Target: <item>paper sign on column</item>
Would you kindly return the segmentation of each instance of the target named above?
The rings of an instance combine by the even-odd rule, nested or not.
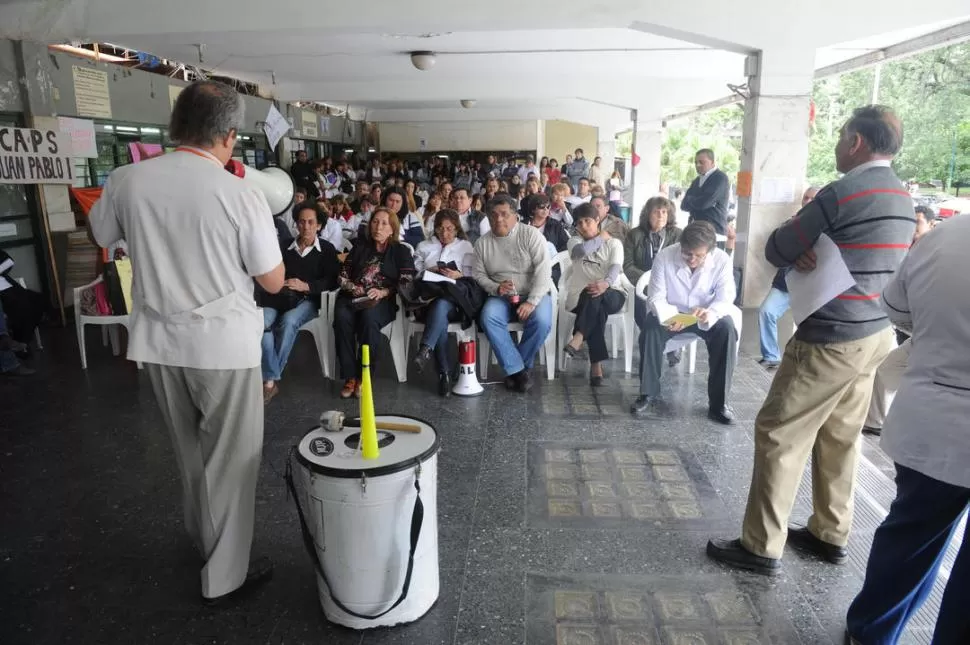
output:
[[[419,141],[419,150],[422,151],[426,151],[428,146],[426,138],[420,138]]]
[[[767,177],[762,179],[760,184],[759,203],[791,203],[795,201],[795,194],[794,179],[790,178],[777,178]]]
[[[96,69],[74,65],[73,70],[73,76],[76,106],[78,115],[83,116],[108,119],[112,119],[112,114],[107,72]]]
[[[800,272],[794,269],[787,273],[786,281],[790,297],[791,310],[796,325],[801,324],[804,320],[823,306],[857,284],[845,264],[839,249],[829,237],[822,234],[813,247],[816,257],[816,267],[810,272]]]
[[[263,128],[265,134],[271,147],[274,151],[280,139],[285,136],[291,125],[287,121],[275,106],[271,105],[268,112]]]
[[[79,119],[68,117],[58,117],[60,131],[67,134],[71,138],[73,153],[73,157],[84,158],[94,158],[98,157],[94,126],[93,121],[86,119]]]
[[[304,136],[315,138],[319,136],[319,133],[317,125],[317,112],[302,110],[302,128]]]

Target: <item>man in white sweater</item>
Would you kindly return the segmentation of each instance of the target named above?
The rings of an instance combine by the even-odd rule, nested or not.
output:
[[[526,393],[533,385],[531,371],[536,355],[548,336],[552,325],[551,276],[551,263],[543,235],[535,228],[518,222],[514,201],[508,194],[497,194],[486,206],[491,230],[475,243],[476,256],[473,273],[476,280],[489,295],[480,315],[480,325],[485,332],[506,375],[506,387]],[[513,341],[507,326],[512,321],[523,323],[523,333],[518,345]]]

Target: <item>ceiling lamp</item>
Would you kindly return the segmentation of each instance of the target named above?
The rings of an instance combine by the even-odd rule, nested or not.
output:
[[[436,58],[434,53],[430,51],[416,51],[410,53],[410,58],[413,66],[419,70],[426,71],[432,68],[436,62]]]
[[[476,100],[468,99],[459,100],[462,107],[467,108],[471,108],[475,106],[477,101]]]

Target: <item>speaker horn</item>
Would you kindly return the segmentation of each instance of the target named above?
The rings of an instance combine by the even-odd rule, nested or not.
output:
[[[295,193],[295,188],[291,176],[284,170],[273,166],[260,171],[235,160],[231,160],[226,166],[226,170],[239,177],[249,184],[259,189],[265,197],[274,216],[278,216],[291,207]]]

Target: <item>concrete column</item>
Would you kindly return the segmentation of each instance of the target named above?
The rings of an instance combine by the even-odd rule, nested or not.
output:
[[[805,185],[809,137],[809,105],[813,79],[814,49],[802,47],[794,47],[783,52],[766,51],[749,57],[746,65],[749,76],[750,97],[745,103],[741,160],[741,171],[738,176],[739,191],[735,264],[742,268],[742,304],[746,307],[757,307],[767,293],[776,270],[764,258],[765,244],[772,231],[797,212]],[[744,195],[746,185],[750,185],[750,195]]]
[[[601,157],[601,166],[604,170],[607,178],[613,173],[616,152],[615,137],[609,136],[611,131],[603,128],[599,128],[599,133],[596,156]]]
[[[659,128],[640,126],[634,144],[634,151],[641,159],[634,172],[634,182],[632,187],[631,212],[631,222],[637,222],[642,208],[649,198],[656,195],[659,190],[661,171],[661,158],[662,132]]]

